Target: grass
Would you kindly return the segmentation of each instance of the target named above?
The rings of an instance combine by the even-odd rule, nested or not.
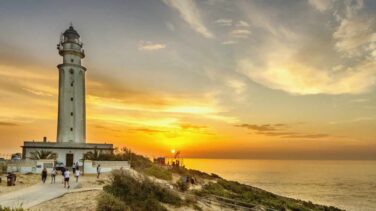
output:
[[[183,202],[180,197],[166,189],[155,184],[146,178],[141,179],[137,180],[123,171],[114,171],[111,180],[111,184],[104,187],[106,194],[101,196],[98,200],[98,210],[115,210],[128,209],[138,211],[148,210],[163,211],[167,210],[161,203],[169,204],[175,206],[181,206]],[[102,207],[106,205],[115,207],[116,209],[111,209],[107,207]],[[122,206],[124,205],[126,209]]]
[[[24,211],[24,209],[20,207],[19,208],[15,208],[3,207],[0,205],[0,211]]]
[[[192,169],[188,169],[184,167],[180,167],[178,168],[173,168],[169,170],[170,172],[178,174],[184,176],[188,176],[197,177],[199,178],[212,180],[213,179],[218,179],[222,178],[215,174],[210,174],[200,171]]]
[[[141,171],[147,175],[152,176],[153,176],[160,179],[167,180],[172,180],[172,173],[169,171],[161,167],[159,167],[155,165],[152,166],[144,169]]]

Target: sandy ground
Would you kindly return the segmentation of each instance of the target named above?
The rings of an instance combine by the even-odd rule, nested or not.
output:
[[[33,211],[54,210],[74,210],[81,211],[92,210],[96,210],[97,203],[96,199],[98,195],[103,191],[99,190],[92,190],[86,191],[89,189],[102,189],[104,185],[109,183],[109,174],[102,174],[98,180],[95,175],[87,175],[79,177],[79,184],[77,188],[72,193],[68,193],[60,197],[40,204],[29,209]],[[75,183],[75,180],[71,181]],[[84,190],[81,192],[79,191]]]
[[[0,195],[7,193],[25,188],[33,185],[38,183],[41,179],[40,175],[32,174],[33,175],[29,175],[15,174],[17,175],[16,184],[15,186],[7,186],[7,181],[6,174],[1,175],[2,181],[0,184]]]
[[[96,190],[92,191],[88,191],[72,193],[66,194],[61,197],[48,201],[31,208],[30,210],[33,211],[55,210],[53,211],[61,210],[74,210],[81,211],[92,210],[96,210],[97,203],[96,200],[97,196],[102,192],[99,190]]]

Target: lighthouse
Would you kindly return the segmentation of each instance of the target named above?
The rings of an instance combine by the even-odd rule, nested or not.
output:
[[[65,32],[61,34],[60,41],[57,46],[59,55],[63,57],[63,62],[57,66],[59,73],[59,86],[58,109],[58,116],[57,139],[57,143],[85,143],[86,124],[85,103],[85,80],[86,68],[82,66],[81,61],[85,56],[82,43],[80,39],[80,36],[76,30],[71,25]]]
[[[113,153],[113,144],[101,143],[86,143],[86,117],[85,94],[85,82],[86,68],[81,64],[82,60],[85,56],[80,36],[72,25],[62,33],[57,47],[59,55],[63,58],[62,63],[57,66],[59,74],[58,105],[57,136],[56,142],[48,140],[45,136],[42,141],[24,141],[22,157],[25,159],[30,159],[31,155],[37,151],[50,151],[57,154],[56,162],[63,165],[70,167],[74,164],[83,160],[85,153],[91,152],[108,153]]]

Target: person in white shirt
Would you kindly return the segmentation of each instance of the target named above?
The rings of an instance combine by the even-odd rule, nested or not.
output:
[[[68,174],[70,174],[69,169],[66,169],[64,173],[64,188],[66,188],[66,186],[69,190],[70,186],[69,183],[69,179],[70,175]]]
[[[75,173],[76,181],[77,183],[80,175],[80,170],[78,169],[76,169]]]
[[[51,172],[51,184],[54,183],[55,183],[56,173],[56,169],[55,166]]]

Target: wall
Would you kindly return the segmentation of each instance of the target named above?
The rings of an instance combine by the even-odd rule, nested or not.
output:
[[[8,161],[7,166],[7,172],[19,172],[24,174],[27,173],[35,173],[40,174],[45,167],[46,167],[48,172],[51,172],[53,167],[54,167],[54,160],[21,160],[17,161]]]
[[[72,153],[74,158],[73,159],[74,163],[82,161],[84,154],[90,151],[95,151],[91,149],[65,149],[47,148],[42,149],[30,148],[26,148],[25,151],[26,155],[26,159],[31,156],[30,153],[31,152],[41,150],[51,151],[57,153],[57,159],[56,161],[60,163],[66,164],[66,154],[71,153]],[[111,152],[111,150],[107,150],[109,152]],[[103,150],[104,153],[106,150]]]
[[[19,172],[24,174],[27,173],[33,173],[40,174],[45,166],[49,174],[51,172],[54,165],[55,160],[20,160],[18,161],[8,161],[8,165],[7,172]],[[130,165],[128,161],[96,161],[86,160],[82,163],[84,163],[84,168],[83,173],[88,174],[97,174],[97,165],[100,164],[101,166],[101,173],[111,172],[112,170],[119,169],[123,169],[125,170],[130,169]]]
[[[123,169],[125,170],[130,169],[130,165],[128,161],[97,161],[85,160],[84,163],[84,173],[92,174],[96,174],[97,172],[97,167],[99,163],[101,166],[101,173],[111,172],[112,170],[119,169]]]

